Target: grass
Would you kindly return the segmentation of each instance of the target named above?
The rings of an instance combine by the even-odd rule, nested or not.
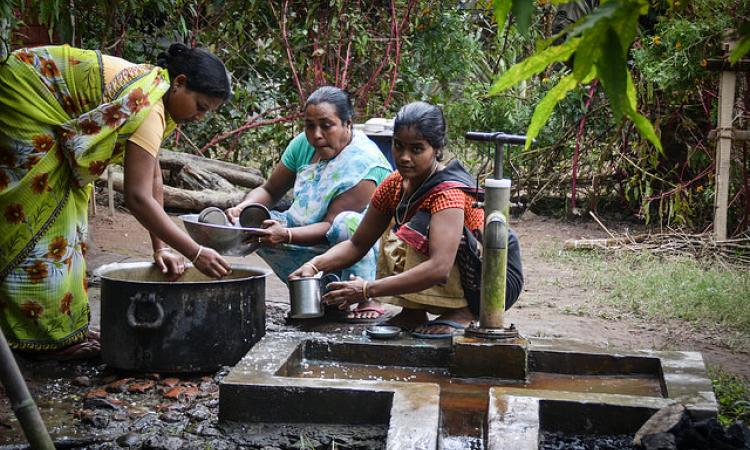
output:
[[[713,266],[705,266],[692,259],[675,257],[660,257],[650,254],[623,253],[615,256],[604,255],[594,252],[567,252],[556,254],[548,250],[546,255],[582,274],[582,282],[602,292],[601,299],[617,308],[647,319],[682,319],[708,330],[722,330],[720,338],[724,344],[734,349],[746,349],[750,340],[750,273]]]
[[[748,381],[717,368],[710,368],[709,373],[719,405],[719,419],[723,426],[727,426],[738,420],[740,420],[750,423],[750,384]]]
[[[750,273],[713,266],[706,266],[692,259],[676,257],[660,257],[650,254],[623,253],[615,256],[592,252],[564,252],[548,249],[542,254],[545,258],[575,270],[579,275],[582,283],[597,290],[602,294],[598,297],[618,310],[648,319],[681,319],[689,322],[703,330],[717,331],[719,340],[733,350],[746,351],[750,342]],[[709,373],[719,405],[719,419],[725,427],[739,419],[750,424],[750,381],[718,368],[710,368]]]

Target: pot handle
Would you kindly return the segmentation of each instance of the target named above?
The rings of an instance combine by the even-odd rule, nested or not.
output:
[[[341,281],[338,275],[334,273],[329,273],[322,276],[320,280],[320,290],[321,296],[328,292],[327,285],[328,283]]]
[[[128,325],[132,328],[155,329],[162,326],[164,317],[164,312],[163,308],[159,302],[157,302],[156,295],[155,293],[149,293],[146,299],[143,298],[143,293],[139,292],[130,298],[130,303],[127,310],[127,319]],[[150,322],[138,322],[135,317],[135,310],[138,303],[149,304],[153,305],[157,311],[157,318]]]

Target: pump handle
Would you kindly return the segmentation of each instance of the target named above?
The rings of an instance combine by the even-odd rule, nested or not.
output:
[[[493,142],[507,144],[521,145],[525,143],[526,139],[526,135],[520,135],[508,134],[501,132],[478,132],[470,131],[465,133],[465,137],[467,140],[471,140]]]

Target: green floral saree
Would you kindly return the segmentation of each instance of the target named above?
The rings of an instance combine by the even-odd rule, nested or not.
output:
[[[58,349],[86,339],[90,316],[87,293],[86,262],[87,208],[93,183],[109,164],[122,161],[126,140],[142,123],[154,105],[170,88],[166,69],[145,65],[137,65],[120,72],[113,81],[105,86],[100,53],[66,46],[51,46],[14,51],[5,65],[0,65],[0,325],[12,348],[39,351]]]

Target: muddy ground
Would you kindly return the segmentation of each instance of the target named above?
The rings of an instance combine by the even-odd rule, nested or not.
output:
[[[142,448],[165,449],[188,448],[308,448],[347,448],[380,448],[386,433],[385,427],[351,427],[291,425],[244,425],[219,423],[216,417],[218,410],[218,381],[227,373],[227,367],[216,373],[176,377],[167,375],[122,373],[114,371],[98,360],[79,363],[41,362],[19,357],[19,363],[50,430],[60,448]],[[523,295],[507,317],[526,336],[580,339],[604,348],[701,351],[707,363],[750,378],[749,354],[733,352],[717,343],[716,336],[679,321],[648,321],[617,312],[597,301],[597,294],[586,287],[585,274],[575,267],[563,267],[548,254],[560,250],[565,239],[607,237],[594,222],[565,222],[529,214],[513,221],[521,242],[526,283]],[[149,260],[151,252],[147,233],[128,212],[116,211],[113,217],[102,207],[91,220],[89,268],[93,269],[105,263]],[[273,275],[267,282],[266,300],[268,305],[267,332],[291,329],[284,321],[288,306],[288,294],[284,284]],[[5,395],[0,397],[0,449],[24,448],[24,441]],[[90,288],[94,326],[99,324],[99,287],[94,283]],[[237,261],[266,266],[258,257],[251,256]],[[627,225],[610,225],[614,231],[622,231]],[[352,328],[336,325],[331,330]]]

